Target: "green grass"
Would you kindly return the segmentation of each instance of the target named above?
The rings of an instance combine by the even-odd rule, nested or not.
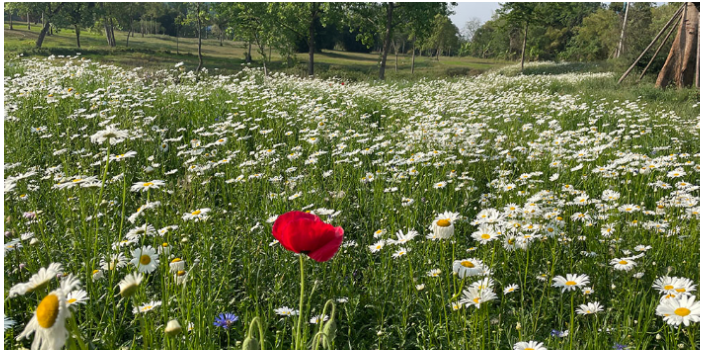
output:
[[[25,26],[18,25],[11,32],[5,23],[5,39],[4,46],[6,58],[13,57],[17,54],[47,56],[52,54],[63,55],[73,55],[80,51],[84,57],[131,68],[140,67],[153,70],[171,68],[178,62],[184,62],[189,69],[193,69],[198,65],[197,52],[197,38],[179,38],[178,51],[175,37],[160,35],[144,35],[136,34],[130,38],[129,47],[125,47],[127,32],[115,31],[117,47],[110,48],[102,34],[86,32],[81,33],[81,49],[77,48],[74,31],[64,29],[52,36],[46,37],[41,50],[34,49],[40,27],[34,25],[29,32]],[[387,63],[387,77],[391,79],[409,79],[421,77],[445,77],[461,75],[475,75],[492,68],[502,67],[506,62],[473,58],[441,57],[439,61],[427,57],[417,56],[415,64],[415,75],[410,74],[411,59],[410,55],[399,55],[398,73],[395,69],[395,57],[390,53]],[[378,65],[380,58],[379,53],[354,53],[332,50],[324,50],[315,56],[316,72],[320,78],[324,78],[336,76],[348,80],[370,80],[378,76]],[[224,41],[222,47],[217,39],[204,39],[202,49],[205,67],[212,71],[216,67],[220,73],[234,73],[240,71],[245,60],[246,44],[242,42]],[[296,53],[294,66],[288,67],[286,61],[274,49],[269,66],[275,70],[303,76],[307,75],[307,53]],[[255,66],[261,65],[261,56],[253,47],[252,54]]]
[[[672,326],[656,313],[663,294],[652,286],[659,277],[670,276],[693,280],[686,293],[700,299],[700,171],[699,96],[697,90],[656,90],[646,82],[618,87],[612,74],[563,73],[562,68],[546,67],[553,74],[509,75],[496,72],[473,77],[348,83],[280,75],[264,78],[260,70],[245,70],[233,76],[195,78],[174,68],[159,75],[71,59],[32,57],[5,62],[5,198],[4,313],[18,324],[5,331],[4,349],[28,348],[34,336],[16,341],[43,299],[60,285],[52,273],[46,286],[11,298],[8,292],[51,263],[62,263],[61,274],[77,276],[88,301],[71,308],[73,318],[64,318],[72,334],[65,347],[101,349],[240,349],[253,319],[262,321],[263,342],[266,349],[290,349],[310,342],[321,326],[306,322],[334,299],[336,331],[328,330],[333,349],[512,349],[518,342],[539,341],[549,349],[604,350],[622,345],[631,349],[699,349],[701,324]],[[304,256],[303,326],[299,339],[294,339],[298,319],[275,314],[283,306],[299,309],[300,258],[273,241],[271,220],[291,210],[312,210],[326,222],[344,229],[344,244],[331,260],[320,264]],[[136,248],[169,246],[132,296],[122,298],[116,285],[127,275],[141,269],[129,263]],[[493,283],[481,291],[496,294],[475,305],[469,287],[480,283],[484,276],[458,277],[464,259],[482,260]],[[552,285],[554,277],[587,274],[591,292],[563,291]],[[93,142],[90,137],[112,123],[130,136],[114,144]],[[163,233],[137,236],[134,243],[118,246],[131,230],[148,223],[156,229],[179,226]],[[413,230],[421,234],[403,244],[388,243],[376,253],[369,246]],[[176,257],[184,259],[187,282],[179,284],[167,264]],[[228,330],[213,325],[217,316],[227,311],[240,317]],[[588,316],[574,313],[580,304],[599,302],[605,310]],[[102,269],[101,258],[124,254],[126,266]],[[132,185],[163,179],[164,186],[144,192],[130,191]],[[175,337],[164,335],[164,327],[175,318],[185,329]],[[188,213],[208,207],[208,220],[187,220]],[[629,258],[637,264],[629,270],[617,270],[613,262]],[[132,313],[153,300],[162,304],[147,313]],[[72,186],[74,180],[92,178],[89,187]],[[500,222],[483,217],[490,209],[501,215]],[[452,228],[433,225],[451,218]],[[518,291],[503,293],[509,284],[518,284]],[[554,336],[555,331],[571,330],[568,337]],[[618,192],[616,199],[601,199],[610,191]],[[93,270],[102,270],[103,279],[93,279]],[[447,232],[449,239],[427,239]],[[467,305],[453,309],[464,298]]]

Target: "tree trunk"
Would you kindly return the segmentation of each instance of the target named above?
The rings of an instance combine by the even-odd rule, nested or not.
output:
[[[177,28],[176,33],[177,55],[181,54],[179,52],[179,33]]]
[[[414,34],[414,36],[412,46],[412,56],[411,69],[411,73],[414,74],[414,70],[415,56],[416,50],[415,46],[416,38]]]
[[[9,26],[9,30],[14,30],[13,27],[13,20],[12,15],[13,17],[12,13],[9,13],[10,21]]]
[[[41,31],[40,32],[36,42],[36,48],[41,48],[42,46],[42,44],[48,31],[49,31],[50,23],[49,21],[46,21],[43,26]]]
[[[245,60],[247,62],[245,63],[250,63],[251,61],[252,56],[251,55],[252,42],[251,39],[248,43],[248,49]]]
[[[689,2],[685,6],[680,25],[680,29],[675,38],[669,54],[663,67],[658,76],[656,83],[656,87],[665,88],[672,82],[679,88],[690,86],[696,81],[697,69],[698,61],[697,57],[698,51],[698,45],[699,11],[693,3]]]
[[[107,19],[104,17],[103,19],[105,35],[106,35],[106,39],[109,46],[111,45],[109,32]]]
[[[197,3],[196,11],[198,30],[197,32],[198,36],[198,54],[199,64],[196,70],[197,74],[202,69],[203,65],[203,60],[201,46],[202,48],[202,32],[201,34],[202,27],[200,13],[200,3]]]
[[[225,33],[221,33],[219,37],[219,46],[223,47],[221,46],[223,46],[224,34]]]
[[[392,25],[393,15],[394,3],[392,2],[387,3],[386,26],[384,37],[382,57],[379,73],[379,79],[384,81],[385,77],[385,70],[387,58],[390,48]]]
[[[30,18],[30,14],[28,11],[27,16],[27,29],[30,30],[31,30],[31,23]]]
[[[109,26],[111,39],[111,47],[115,47],[116,45],[116,41],[114,33],[114,27],[113,22],[111,17]]]
[[[81,47],[80,40],[80,29],[78,25],[74,24],[74,26],[76,37],[77,46],[80,50]]]
[[[525,57],[525,53],[527,41],[528,27],[528,21],[526,21],[525,28],[524,38],[522,47],[521,62],[521,73],[523,73]]]
[[[311,3],[311,16],[309,25],[308,42],[309,49],[308,56],[309,54],[308,71],[308,76],[313,77],[314,75],[314,65],[315,43],[315,22],[317,15],[318,3]]]
[[[129,45],[129,40],[130,36],[132,33],[132,29],[130,26],[130,29],[127,35],[126,43],[126,47],[130,46]]]
[[[398,71],[398,43],[395,41],[394,40],[393,44],[395,56],[395,66],[394,66],[396,74]]]
[[[144,20],[142,20],[141,22],[140,20],[141,26],[141,37],[144,38],[145,31],[145,27]]]
[[[622,28],[618,45],[616,52],[615,57],[616,58],[620,57],[623,52],[623,48],[624,44],[626,29],[629,9],[630,7],[628,2],[626,2],[626,8],[623,21]]]

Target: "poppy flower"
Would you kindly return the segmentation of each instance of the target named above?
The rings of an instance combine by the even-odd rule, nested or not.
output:
[[[302,253],[319,262],[324,262],[330,260],[337,252],[343,240],[344,230],[340,227],[335,227],[322,221],[316,215],[299,211],[291,211],[278,217],[273,226],[272,233],[275,238],[288,250],[298,253]]]

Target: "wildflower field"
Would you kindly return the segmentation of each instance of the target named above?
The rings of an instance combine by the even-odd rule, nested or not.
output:
[[[4,165],[4,348],[123,349],[698,349],[700,345],[700,284],[699,217],[700,149],[698,97],[665,104],[658,94],[624,100],[599,90],[615,80],[612,73],[572,73],[545,75],[515,75],[493,72],[476,77],[375,83],[306,79],[247,68],[235,75],[195,75],[180,67],[159,71],[128,70],[75,57],[11,59],[5,66]]]

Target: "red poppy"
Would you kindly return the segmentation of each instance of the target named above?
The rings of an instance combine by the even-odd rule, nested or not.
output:
[[[312,214],[299,211],[292,211],[279,216],[273,225],[272,234],[286,249],[298,253],[302,253],[319,262],[324,262],[330,260],[337,252],[343,240],[344,230],[340,227],[335,227],[320,220],[318,216]]]

